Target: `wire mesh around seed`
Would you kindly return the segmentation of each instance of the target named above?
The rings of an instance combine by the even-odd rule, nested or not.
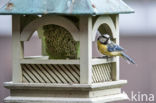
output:
[[[44,33],[42,41],[44,44],[46,46],[42,48],[45,49],[46,53],[49,57],[51,59],[76,59],[78,58],[79,42],[75,41],[72,36],[67,30],[62,27],[55,25],[47,25],[43,27]]]

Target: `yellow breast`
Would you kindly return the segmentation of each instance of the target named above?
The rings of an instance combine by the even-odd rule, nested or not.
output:
[[[101,53],[104,55],[109,56],[119,56],[120,54],[120,52],[109,52],[107,48],[107,45],[102,44],[98,41],[97,40],[98,49],[100,52]]]

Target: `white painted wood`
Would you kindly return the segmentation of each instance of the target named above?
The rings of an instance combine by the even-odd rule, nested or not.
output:
[[[27,75],[27,77],[32,77],[31,80],[33,80],[35,83],[39,83],[38,79],[33,75],[33,72],[32,72],[24,66],[23,65],[23,70]],[[34,79],[32,79],[32,78],[33,78]]]
[[[98,17],[94,24],[93,29],[92,36],[93,34],[92,40],[95,41],[96,35],[97,32],[99,27],[101,26],[99,25],[106,24],[110,27],[110,30],[111,28],[113,38],[116,38],[116,35],[115,26],[110,16],[105,16],[107,15]]]
[[[33,67],[35,69],[35,71],[37,71],[37,72],[42,79],[44,79],[44,83],[51,83],[51,81],[49,80],[49,78],[47,78],[47,75],[48,73],[44,74],[45,73],[45,70],[42,69],[40,68],[40,69],[38,68],[40,66],[36,67],[35,65],[30,65],[33,66],[31,68]],[[34,70],[33,71],[34,71]]]
[[[48,60],[49,58],[49,56],[27,56],[23,58],[26,59],[32,59],[35,60],[33,59],[38,60]]]
[[[26,68],[27,66],[27,70],[28,68],[32,75],[33,74],[34,75],[33,79],[35,77],[39,82],[40,83],[45,83],[44,80],[40,75],[37,70],[34,69],[34,70],[29,69],[31,68],[30,65],[25,65]]]
[[[97,77],[93,76],[92,78],[93,80],[91,81],[97,81]],[[92,69],[92,75],[95,75],[95,69]]]
[[[102,81],[102,74],[100,70],[99,66],[96,65],[97,70],[96,68],[97,73],[96,76],[99,75],[99,80],[96,82],[100,81],[98,82]]]
[[[24,82],[29,81],[31,83],[35,82],[25,73],[27,72],[23,72],[23,77],[24,75],[23,79],[24,79],[23,81]],[[28,79],[26,80],[24,78]]]
[[[80,75],[80,70],[78,69],[73,65],[71,65],[72,69],[79,75]]]
[[[117,67],[117,62],[113,62],[115,63],[112,63],[112,70],[111,77],[112,75],[112,80],[115,81],[117,80],[117,74],[118,76],[117,72],[117,68],[116,65]]]
[[[71,82],[70,83],[78,83],[78,82],[72,74],[70,71],[69,73],[70,69],[69,71],[62,65],[60,65],[60,66],[65,74],[67,75]],[[72,80],[73,81],[71,81],[71,80]]]
[[[47,70],[47,67],[44,67],[44,70],[43,67],[41,67],[41,65],[38,65],[39,68],[36,68],[36,69],[39,69],[40,68],[41,71],[42,71],[42,73],[46,75],[45,79],[47,77],[50,80],[50,82],[52,82],[55,83],[56,81],[53,78],[56,76],[53,76],[53,78],[52,77],[50,74],[49,70]],[[46,69],[46,70],[45,70]],[[53,74],[52,74],[53,75]],[[56,79],[57,80],[57,79]]]
[[[102,79],[104,81],[106,81],[106,74],[105,76],[106,71],[105,73],[103,69],[104,69],[106,68],[102,68],[102,64],[99,69],[100,69],[100,72],[102,76],[103,74]]]
[[[53,60],[39,59],[20,59],[20,63],[23,64],[80,64],[80,60]]]
[[[102,96],[106,96],[110,95],[119,94],[121,93],[121,88],[112,88],[110,89],[96,90],[91,91],[93,90],[86,91],[84,90],[45,90],[47,89],[43,90],[39,90],[31,89],[28,88],[24,90],[21,89],[11,90],[12,97],[13,96],[27,97],[25,96],[34,97],[57,97],[72,98],[93,98]]]
[[[80,81],[80,75],[79,77],[80,71],[77,70],[77,72],[74,67],[74,70],[69,68],[69,66],[66,66],[68,70],[72,73],[72,76],[73,74],[75,78],[79,81]]]
[[[112,57],[114,58],[103,59],[99,58],[93,58],[92,61],[92,65],[103,64],[109,63],[116,62],[116,57]]]
[[[121,93],[112,95],[104,96],[93,98],[72,98],[56,97],[22,97],[14,96],[10,96],[4,99],[4,102],[7,103],[17,103],[15,102],[22,103],[33,103],[31,102],[36,103],[103,103],[116,101],[127,100],[129,99],[126,93]]]
[[[57,74],[60,74],[62,79],[64,79],[64,83],[69,83],[67,82],[72,83],[73,83],[71,79],[70,79],[68,75],[66,75],[64,71],[62,71],[59,67],[54,65],[58,72]]]
[[[80,83],[83,84],[90,84],[92,81],[92,66],[91,62],[92,58],[92,17],[88,16],[81,16],[80,19]]]
[[[47,16],[43,16],[40,18],[38,18],[27,25],[24,29],[21,34],[21,39],[19,40],[24,41],[29,41],[29,40],[34,32],[39,28],[45,25],[53,24],[56,25],[63,27],[68,30],[76,41],[79,41],[79,32],[78,34],[79,30],[78,29],[73,22],[66,18],[60,16],[48,15]]]
[[[105,96],[117,94],[120,94],[121,92],[121,88],[111,88],[113,89],[108,89],[98,90],[90,91],[89,93],[89,97],[93,97],[96,98],[94,97]]]
[[[118,80],[120,81],[105,82],[101,83],[85,84],[64,84],[48,83],[44,84],[46,83],[20,83],[6,82],[5,81],[4,86],[9,89],[14,89],[19,88],[24,89],[28,88],[33,89],[37,89],[44,90],[45,88],[49,89],[53,90],[51,89],[58,90],[56,89],[62,90],[66,90],[64,89],[69,90],[88,90],[97,89],[95,90],[100,89],[108,89],[108,87],[110,88],[114,88],[123,86],[123,85],[127,84],[127,80]]]
[[[99,81],[100,80],[100,76],[98,75],[96,74],[98,74],[97,69],[99,68],[95,68],[95,76],[93,77],[96,77],[96,81]]]
[[[55,66],[55,68],[50,65],[48,66],[53,69],[51,69],[52,71],[52,72],[56,74],[57,78],[61,80],[61,83],[63,83],[67,84],[68,83],[66,79],[64,78],[63,77],[58,70],[58,69],[60,69]],[[57,70],[55,69],[57,68]]]
[[[120,78],[120,66],[119,68],[120,64],[120,60],[119,59],[121,58],[117,57],[116,56],[116,61],[117,62],[113,63],[112,72],[112,79],[115,80],[119,80]],[[116,35],[115,42],[115,43],[119,45],[119,15],[117,14],[118,15],[113,15],[111,16],[114,22]]]
[[[115,26],[116,24],[116,33],[117,37],[116,40],[116,44],[120,45],[119,44],[119,39],[120,41],[119,34],[119,14],[117,14],[115,19],[116,23]],[[119,57],[115,57],[117,58],[116,65],[116,80],[120,80],[120,58]]]
[[[48,68],[47,66],[43,65],[43,66],[46,70],[48,73],[46,73],[50,76],[49,80],[52,76],[53,78],[57,83],[61,83],[62,81],[57,77],[59,77],[56,72],[56,70]],[[55,83],[54,81],[53,83]]]
[[[13,26],[12,30],[13,34],[12,35],[12,48],[13,52],[12,56],[13,60],[12,58],[13,62],[12,61],[13,68],[13,76],[12,74],[13,82],[19,83],[17,82],[22,82],[22,72],[21,67],[19,62],[21,58],[22,59],[24,57],[23,48],[23,42],[20,42],[20,15],[13,15],[12,18],[13,23],[12,21],[12,28]]]
[[[19,96],[20,94],[20,97],[29,97],[27,96],[32,97],[46,97],[44,98],[49,97],[56,97],[71,98],[87,98],[89,97],[88,93],[89,95],[89,91],[82,91],[72,90],[74,91],[68,90],[35,90],[33,89],[29,90],[31,89],[28,89],[24,90],[11,90],[12,97],[13,96]]]

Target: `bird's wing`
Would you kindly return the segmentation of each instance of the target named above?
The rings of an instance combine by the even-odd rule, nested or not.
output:
[[[124,51],[124,49],[118,45],[114,43],[110,43],[110,45],[109,43],[107,48],[109,52],[122,51]]]

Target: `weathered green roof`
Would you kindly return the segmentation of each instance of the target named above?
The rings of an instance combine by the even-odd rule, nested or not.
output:
[[[57,14],[74,15],[95,15],[112,14],[127,13],[131,13],[134,11],[130,7],[121,0],[10,0],[9,2],[3,5],[0,9],[0,14]]]

